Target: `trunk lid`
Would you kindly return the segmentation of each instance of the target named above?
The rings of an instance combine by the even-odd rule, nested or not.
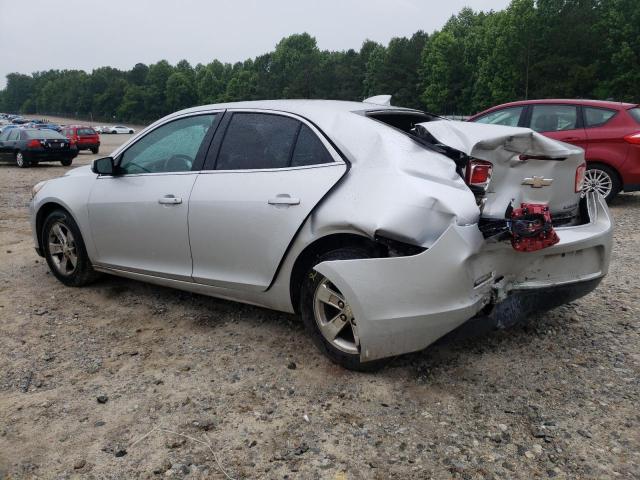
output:
[[[509,204],[518,207],[523,203],[532,204],[547,204],[553,217],[572,218],[577,216],[580,194],[575,192],[576,171],[584,162],[584,152],[581,148],[545,137],[530,129],[523,128],[453,121],[434,121],[416,124],[416,134],[422,137],[432,137],[437,143],[458,151],[472,158],[491,162],[493,170],[486,194],[481,217],[493,219],[504,219]]]

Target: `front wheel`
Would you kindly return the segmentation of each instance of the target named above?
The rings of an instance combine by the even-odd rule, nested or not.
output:
[[[41,234],[44,255],[51,271],[57,279],[67,286],[81,287],[88,284],[95,280],[98,276],[91,264],[80,232],[76,223],[68,213],[62,210],[55,210],[45,220]]]
[[[611,200],[618,194],[621,189],[621,183],[617,174],[614,170],[607,166],[602,164],[589,164],[585,176],[583,188],[583,193],[596,192],[603,196],[608,203]]]
[[[340,290],[325,277],[312,268],[306,273],[301,286],[300,303],[300,312],[307,331],[317,348],[331,360],[347,369],[359,371],[374,371],[380,369],[387,363],[387,359],[377,360],[369,362],[360,362],[360,344],[357,321],[347,300]],[[327,253],[318,258],[315,264],[331,260],[342,260],[368,258],[371,256],[365,249],[357,247],[340,248]]]
[[[72,163],[73,159],[69,158],[61,160],[61,164],[64,166],[70,166]]]
[[[22,152],[17,152],[15,155],[15,159],[16,163],[19,168],[26,168],[30,167],[31,163],[28,159],[27,160]]]

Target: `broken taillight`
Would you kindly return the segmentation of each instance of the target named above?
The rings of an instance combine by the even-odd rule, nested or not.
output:
[[[512,209],[508,213],[511,235],[511,242],[514,249],[521,252],[530,252],[540,250],[553,245],[559,242],[559,238],[553,227],[551,216],[548,206],[543,204],[532,204],[522,203],[520,208]]]
[[[468,162],[465,174],[465,180],[468,185],[481,188],[486,190],[490,182],[493,166],[491,162],[473,159]]]
[[[582,163],[581,165],[577,167],[575,175],[575,183],[574,188],[576,193],[577,193],[581,192],[584,185],[585,176],[586,172],[586,163]]]

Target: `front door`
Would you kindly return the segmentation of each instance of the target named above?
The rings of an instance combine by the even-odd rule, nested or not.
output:
[[[147,134],[124,151],[115,161],[119,166],[116,176],[100,176],[91,191],[88,208],[92,234],[97,250],[97,264],[108,267],[190,281],[192,269],[188,228],[188,206],[189,196],[198,174],[198,161],[202,159],[206,150],[203,142],[208,132],[215,124],[219,114],[208,114],[183,118],[163,124]]]
[[[231,118],[216,158],[216,140],[206,163],[212,170],[204,171],[198,176],[190,199],[189,212],[190,239],[193,259],[193,281],[227,288],[257,290],[264,290],[268,288],[287,249],[299,228],[316,205],[329,190],[345,173],[346,165],[332,147],[310,126],[291,116],[252,112],[235,112]]]

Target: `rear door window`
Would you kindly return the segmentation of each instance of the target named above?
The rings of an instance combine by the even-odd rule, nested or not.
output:
[[[521,115],[524,109],[524,106],[519,106],[515,107],[510,107],[491,112],[483,116],[476,119],[475,122],[480,123],[498,125],[511,126],[515,127],[518,126]]]
[[[280,115],[259,113],[234,113],[224,137],[216,163],[216,170],[262,169],[283,168],[288,167],[293,147],[300,124],[300,122],[292,118]]]
[[[292,157],[291,166],[296,167],[320,164],[332,163],[333,159],[317,135],[306,125],[302,125]]]
[[[588,128],[599,127],[605,125],[610,119],[614,117],[617,112],[616,110],[607,109],[594,107],[583,107],[585,127]]]
[[[577,107],[572,105],[537,104],[532,106],[531,123],[531,128],[538,132],[564,131],[576,129],[578,122]]]

